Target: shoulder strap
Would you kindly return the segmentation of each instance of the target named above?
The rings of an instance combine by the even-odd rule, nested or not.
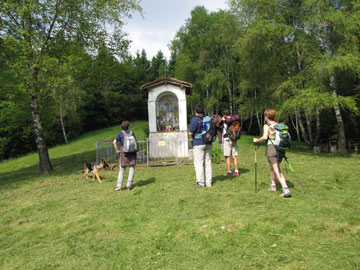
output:
[[[135,136],[135,134],[131,131],[128,132],[130,133],[125,133],[124,131],[125,136],[130,137],[131,136]]]
[[[264,123],[271,128],[274,128],[275,129],[273,125],[268,122]],[[267,144],[268,143],[269,139],[274,146],[275,146],[272,139],[270,139],[270,135],[267,140]]]
[[[203,122],[204,115],[203,117],[197,116],[195,116],[201,119],[197,121],[198,125],[200,123],[204,123]]]
[[[129,133],[127,133],[124,131],[122,131],[123,136],[121,137],[127,137],[132,136],[133,132],[129,131]]]

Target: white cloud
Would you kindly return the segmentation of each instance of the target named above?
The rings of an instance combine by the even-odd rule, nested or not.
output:
[[[130,45],[130,54],[135,55],[137,51],[141,52],[143,48],[145,49],[148,59],[151,59],[155,55],[156,55],[160,49],[169,60],[170,53],[167,45],[169,44],[175,33],[171,33],[167,31],[163,30],[156,30],[152,31],[144,30],[139,28],[131,30],[131,34],[129,37],[132,41]]]
[[[194,3],[193,7],[195,7],[197,5],[202,5],[207,9],[210,11],[217,11],[220,9],[227,9],[228,7],[226,3],[226,0],[218,0],[220,1],[212,0],[196,0],[192,2]]]
[[[190,17],[190,13],[193,8],[198,5],[202,5],[210,11],[216,11],[219,9],[227,9],[226,0],[143,0],[140,5],[143,7],[144,17],[143,19],[139,14],[134,14],[133,18],[129,20],[127,25],[124,26],[124,30],[129,34],[128,38],[132,41],[130,48],[130,52],[133,56],[138,51],[145,49],[148,59],[151,59],[160,49],[169,61],[170,53],[168,46],[181,26],[185,24],[186,19]]]

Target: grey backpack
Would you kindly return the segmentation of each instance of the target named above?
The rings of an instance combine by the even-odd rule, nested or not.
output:
[[[123,131],[124,136],[123,147],[123,152],[126,153],[132,153],[137,152],[137,144],[136,139],[133,133],[133,132],[129,131],[131,132],[128,134],[124,132]]]

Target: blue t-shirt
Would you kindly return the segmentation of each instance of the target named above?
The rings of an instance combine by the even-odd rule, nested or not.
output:
[[[193,117],[190,123],[189,129],[188,131],[193,133],[192,138],[193,136],[193,146],[198,145],[203,145],[206,143],[201,139],[195,139],[195,136],[196,134],[200,134],[202,131],[202,120],[204,116],[202,114],[198,114],[200,115]]]
[[[130,132],[132,133],[136,140],[136,138],[134,132],[132,132],[129,130],[124,130],[120,132],[116,135],[115,139],[116,141],[120,141],[120,145],[123,146],[124,140],[124,133],[129,134],[130,134]]]

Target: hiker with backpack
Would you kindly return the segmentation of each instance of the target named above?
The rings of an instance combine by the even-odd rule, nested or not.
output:
[[[128,179],[126,187],[129,191],[132,189],[135,170],[136,161],[137,145],[135,133],[129,130],[130,125],[129,121],[122,121],[121,126],[123,130],[117,134],[113,143],[116,153],[120,156],[119,167],[119,172],[117,181],[117,185],[115,189],[117,191],[122,191],[122,185],[125,172],[127,167],[129,167],[129,172]],[[120,149],[117,148],[117,142],[120,142]]]
[[[217,132],[215,124],[212,118],[208,116],[204,116],[204,109],[202,105],[199,104],[194,107],[194,111],[195,115],[192,119],[189,126],[188,135],[192,136],[193,138],[192,142],[193,148],[194,164],[196,176],[196,183],[195,188],[212,187],[212,166],[211,159],[212,143],[216,138],[216,132]]]
[[[224,156],[226,160],[227,170],[227,176],[239,177],[238,162],[237,158],[238,154],[237,140],[240,139],[241,133],[240,122],[240,118],[238,115],[232,116],[230,115],[230,111],[226,109],[222,112],[223,116],[222,118],[224,122],[224,126],[222,135],[223,139],[223,144]],[[232,172],[231,167],[231,156],[233,161],[234,167],[234,172]]]
[[[275,192],[276,190],[276,178],[278,179],[282,187],[281,197],[291,197],[291,193],[287,185],[285,177],[282,173],[280,166],[284,153],[284,149],[289,146],[290,141],[282,140],[281,138],[284,134],[280,131],[277,125],[283,126],[287,127],[282,123],[278,123],[274,120],[276,115],[276,111],[272,109],[267,109],[265,112],[265,119],[266,123],[263,128],[263,135],[258,139],[253,137],[253,142],[256,143],[267,141],[267,146],[265,154],[268,160],[269,164],[271,184],[269,190]]]

